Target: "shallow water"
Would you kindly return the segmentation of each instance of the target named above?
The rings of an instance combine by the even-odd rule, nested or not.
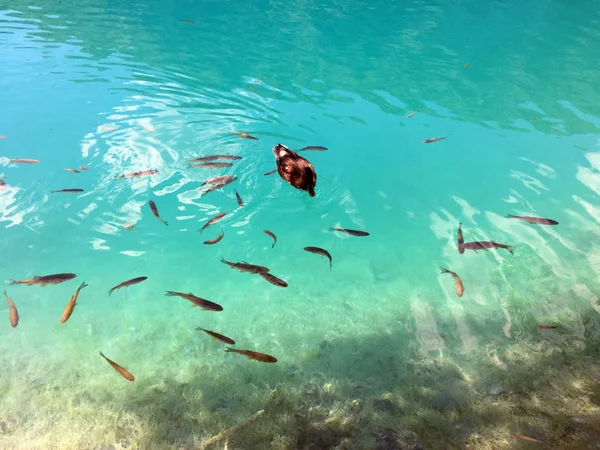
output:
[[[526,448],[516,434],[542,441],[547,448],[596,448],[600,439],[600,107],[598,103],[600,71],[600,11],[594,1],[571,2],[379,1],[134,2],[70,1],[36,6],[17,0],[0,6],[0,169],[7,185],[0,186],[1,274],[21,316],[17,328],[10,328],[7,304],[2,304],[0,332],[0,447],[5,448],[204,448],[206,440],[264,410],[256,420],[216,441],[210,448],[291,449]],[[295,150],[308,145],[326,146],[327,152],[303,151],[317,171],[316,198],[289,186],[276,173],[272,147],[279,142]],[[195,330],[197,325],[235,338],[236,347],[275,355],[277,364],[263,364],[226,351],[224,345]],[[258,276],[229,269],[219,258],[264,265],[290,285],[275,287]],[[459,221],[467,241],[490,240],[514,246],[514,256],[504,250],[458,253],[456,240]],[[77,279],[48,287],[9,286],[9,280],[62,272],[76,272]],[[231,167],[215,170],[188,168],[186,159],[215,154],[241,155]],[[222,312],[204,311],[164,291],[190,292],[224,306]],[[202,197],[200,183],[216,175],[238,176],[236,182]],[[505,217],[508,213],[557,219],[559,226],[538,226]],[[63,325],[58,321],[72,293],[86,280],[72,317]],[[128,383],[98,355],[99,350],[133,373],[136,381]],[[440,265],[460,274],[466,291],[458,298],[451,276],[439,272]],[[149,280],[107,295],[109,288],[138,275]],[[324,247],[333,255],[332,271],[326,259],[302,250],[306,246]],[[366,230],[371,236],[361,238],[328,231],[332,227]],[[114,180],[121,174],[154,169],[155,176]],[[206,221],[223,210],[228,216],[199,234]],[[147,201],[153,200],[168,227],[153,217]],[[7,158],[39,159],[35,165],[9,163]],[[211,247],[202,243],[224,230],[224,239]],[[66,187],[85,189],[81,194],[49,193]],[[248,132],[260,140],[241,139],[232,132]],[[77,174],[63,170],[82,166],[90,169]],[[426,145],[423,141],[435,136],[447,139]],[[264,232],[265,228],[277,234],[277,245]],[[246,206],[237,206],[235,188]]]

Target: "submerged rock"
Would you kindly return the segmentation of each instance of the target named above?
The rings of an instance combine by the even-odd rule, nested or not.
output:
[[[376,443],[374,450],[423,450],[423,446],[418,441],[417,437],[414,433],[410,432],[397,433],[394,429],[387,428],[386,429],[382,429],[375,433]]]
[[[397,405],[388,397],[384,396],[373,401],[373,407],[378,411],[387,413],[392,414],[399,414],[403,412],[401,408]]]

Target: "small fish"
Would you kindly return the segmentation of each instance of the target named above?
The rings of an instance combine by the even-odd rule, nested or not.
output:
[[[223,307],[220,305],[215,303],[198,297],[190,293],[187,294],[178,292],[167,291],[165,295],[168,296],[176,296],[180,297],[189,301],[193,304],[192,307],[199,307],[206,310],[215,311],[222,311]]]
[[[278,172],[278,170],[277,169],[264,173],[264,176],[267,176]]]
[[[23,284],[28,286],[35,285],[45,286],[51,284],[58,284],[72,279],[76,277],[76,275],[72,273],[59,273],[61,274],[56,274],[44,276],[35,276],[31,279],[25,280],[10,280],[11,285]]]
[[[215,339],[220,341],[226,344],[233,345],[235,345],[235,341],[232,339],[228,337],[218,333],[203,328],[198,326],[196,329],[198,331],[202,331],[204,332]]]
[[[406,117],[406,118],[410,118],[414,116],[417,112],[411,112],[413,113],[409,113]]]
[[[134,224],[127,223],[122,227],[127,231],[132,231],[136,228]]]
[[[541,442],[541,441],[531,438],[527,436],[521,435],[516,435],[515,437],[520,440],[531,442]]]
[[[272,238],[273,238],[274,242],[272,245],[272,247],[273,249],[277,241],[277,238],[275,234],[268,230],[263,230],[264,233],[268,235]]]
[[[442,267],[440,267],[441,271],[442,274],[446,273],[451,275],[455,280],[455,287],[456,293],[459,298],[463,295],[464,291],[464,287],[461,278],[454,272],[449,270]]]
[[[4,190],[5,190],[6,187],[6,183],[4,177],[0,178],[0,192]]]
[[[113,131],[117,129],[111,126],[104,125],[99,127],[100,131]]]
[[[13,163],[28,164],[34,164],[39,163],[39,160],[33,159],[15,158],[13,159],[9,159],[9,162]]]
[[[308,146],[298,150],[298,152],[303,151],[327,151],[328,149],[327,147],[321,146]]]
[[[111,295],[113,291],[121,288],[126,287],[140,283],[144,281],[148,278],[147,276],[143,276],[141,277],[137,277],[123,282],[117,285],[109,290],[109,296]]]
[[[180,22],[187,23],[196,23],[196,21],[194,20],[187,20],[184,19],[180,20]]]
[[[232,166],[232,163],[223,162],[219,162],[213,163],[209,162],[207,163],[198,163],[190,164],[189,163],[188,168],[197,168],[214,169],[230,167]]]
[[[464,68],[466,68],[470,66],[471,66],[472,63],[469,62],[469,63],[464,64]]]
[[[168,222],[162,219],[159,214],[157,207],[154,201],[152,200],[149,201],[149,206],[154,216],[160,221],[164,224],[168,226]]]
[[[147,131],[153,133],[156,131],[154,129],[150,127],[144,126],[143,128]]]
[[[60,321],[61,324],[65,323],[69,319],[73,312],[74,308],[77,304],[76,302],[80,291],[84,288],[88,286],[84,281],[77,289],[74,294],[73,294],[62,315]]]
[[[533,123],[537,120],[536,119],[535,117],[531,119],[530,122]]]
[[[547,225],[558,225],[558,222],[554,220],[550,219],[542,218],[527,216],[522,216],[508,215],[505,217],[510,218],[512,218],[521,220],[532,224]]]
[[[79,193],[85,191],[82,189],[60,189],[62,190],[56,190],[50,192],[52,193]]]
[[[547,330],[559,328],[558,327],[557,325],[553,326],[545,325],[539,325],[538,327],[539,329],[543,329]]]
[[[241,160],[242,158],[241,156],[233,155],[213,155],[211,156],[199,157],[186,160],[189,162],[200,162],[204,161],[225,160]]]
[[[13,328],[17,327],[19,319],[19,315],[16,307],[13,302],[8,296],[6,291],[5,289],[4,294],[8,303],[9,309],[9,318],[10,324]]]
[[[223,239],[224,235],[224,231],[222,229],[221,235],[213,239],[209,240],[203,242],[203,244],[210,245],[216,244],[217,243]]]
[[[215,190],[222,188],[236,180],[237,180],[237,177],[234,177],[227,176],[223,177],[216,177],[219,178],[223,178],[223,179],[209,183],[208,181],[202,184],[201,186],[203,186],[208,183],[210,184],[210,187],[204,191],[203,195],[204,195]]]
[[[253,351],[247,350],[239,350],[231,348],[227,348],[225,352],[233,352],[247,357],[250,359],[262,362],[269,363],[274,363],[278,361],[275,357],[265,354]]]
[[[259,140],[259,139],[253,136],[252,136],[245,132],[232,132],[232,134],[234,134],[242,138],[253,140]]]
[[[89,170],[88,168],[81,165],[80,164],[79,169],[83,171],[87,171]]]
[[[304,248],[305,251],[319,255],[324,256],[329,259],[330,263],[330,271],[332,267],[332,258],[330,253],[326,250],[318,247],[308,246]]]
[[[271,273],[264,272],[262,273],[258,273],[261,277],[270,283],[276,286],[281,287],[288,287],[288,283],[281,279],[271,274]]]
[[[340,228],[330,228],[330,231],[335,231],[345,233],[354,236],[368,236],[371,234],[369,233],[364,231],[348,229]]]
[[[65,168],[64,170],[72,173],[77,173],[75,174],[81,173],[78,170],[70,168]]]
[[[423,143],[428,144],[426,143],[431,143],[439,141],[446,139],[446,137],[442,137],[438,138],[432,138],[424,140]]]
[[[134,381],[135,377],[127,370],[118,364],[114,362],[108,358],[100,351],[99,353],[121,376],[130,381]]]
[[[158,173],[158,170],[152,169],[151,170],[147,170],[141,171],[125,174],[115,177],[115,179],[130,178],[135,178],[139,177],[150,176],[155,174]]]
[[[223,186],[232,182],[236,180],[237,178],[238,177],[224,176],[218,176],[209,179],[202,183],[200,187],[207,185],[218,185]]]
[[[6,136],[0,136],[0,139],[6,139]]]
[[[239,206],[242,207],[244,207],[244,205],[243,201],[241,197],[238,193],[237,190],[234,189],[235,195],[236,193],[236,198]]]
[[[200,230],[199,229],[200,233],[211,225],[221,220],[227,213],[226,212],[222,212],[211,218]]]
[[[512,254],[514,254],[514,247],[502,244],[497,243],[492,241],[478,241],[474,242],[464,243],[464,248],[466,249],[478,251],[476,250],[484,250],[489,251],[487,250],[491,248],[496,249],[500,248],[508,250]]]
[[[256,274],[263,273],[268,273],[270,269],[267,268],[267,267],[250,264],[246,262],[235,263],[227,261],[223,258],[221,258],[221,262],[230,266],[230,267],[238,270],[244,272]]]
[[[462,230],[462,222],[459,222],[458,233],[457,237],[458,243],[458,249],[460,254],[463,254],[465,249],[464,246],[464,240]]]

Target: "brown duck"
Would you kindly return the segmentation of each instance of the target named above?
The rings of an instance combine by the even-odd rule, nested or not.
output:
[[[281,144],[277,144],[273,149],[274,156],[276,157],[277,170],[280,176],[289,184],[298,189],[307,191],[312,198],[316,195],[314,189],[317,181],[317,176],[313,166],[310,162],[293,151]]]

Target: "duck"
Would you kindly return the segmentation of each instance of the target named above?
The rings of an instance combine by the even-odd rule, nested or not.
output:
[[[282,144],[278,144],[273,147],[273,153],[276,159],[277,170],[279,174],[287,183],[300,190],[307,191],[311,197],[315,196],[315,188],[317,176],[313,166],[309,161]]]

